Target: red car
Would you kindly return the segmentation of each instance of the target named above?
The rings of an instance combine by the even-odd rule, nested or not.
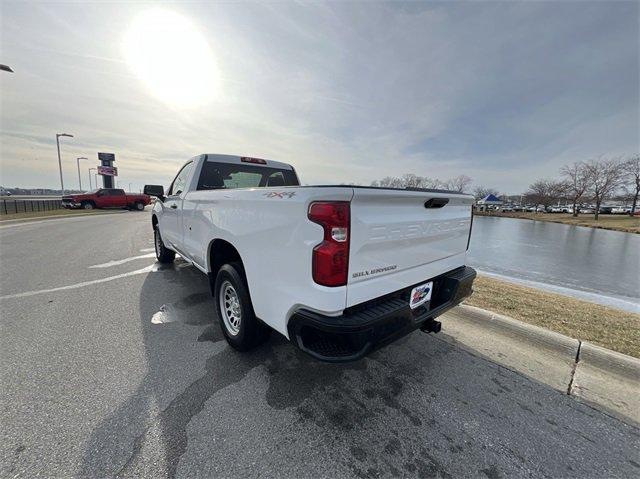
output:
[[[76,194],[63,196],[62,201],[62,206],[69,209],[74,208],[81,208],[89,210],[96,208],[125,208],[143,211],[146,205],[150,204],[150,196],[143,194],[131,194],[127,193],[122,189],[116,189],[102,188],[83,194]]]

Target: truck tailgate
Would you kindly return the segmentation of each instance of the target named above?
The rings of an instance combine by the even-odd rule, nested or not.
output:
[[[349,277],[347,291],[347,307],[390,293],[433,277],[464,265],[471,221],[472,197],[455,193],[363,188],[354,188],[354,195],[351,204],[351,231],[349,261]]]

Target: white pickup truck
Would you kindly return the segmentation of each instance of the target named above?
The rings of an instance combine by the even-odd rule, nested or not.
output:
[[[266,340],[273,328],[307,353],[320,360],[338,362],[356,360],[414,330],[438,333],[441,324],[434,319],[470,295],[476,272],[465,264],[472,223],[472,196],[449,191],[397,189],[351,186],[301,186],[293,166],[275,161],[226,155],[205,154],[194,157],[182,166],[166,193],[161,185],[145,185],[144,193],[158,198],[151,213],[157,259],[164,263],[173,261],[176,252],[209,277],[221,328],[228,342],[238,350],[248,350]]]

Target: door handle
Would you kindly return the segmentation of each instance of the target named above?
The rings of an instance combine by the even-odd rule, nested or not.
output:
[[[175,209],[177,209],[177,204],[174,203],[170,205],[170,208]]]

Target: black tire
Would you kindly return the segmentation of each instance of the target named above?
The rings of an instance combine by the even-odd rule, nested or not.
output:
[[[215,282],[215,304],[220,326],[227,342],[235,349],[239,351],[247,351],[254,348],[263,343],[270,337],[271,329],[256,318],[246,283],[243,266],[239,262],[222,265],[217,274]],[[237,330],[233,331],[224,320],[228,317],[222,309],[225,296],[224,290],[230,283],[239,301],[240,318]]]
[[[154,244],[156,257],[158,262],[165,264],[173,262],[175,258],[175,252],[165,246],[162,240],[158,227],[154,225]]]
[[[138,211],[144,211],[145,207],[144,203],[140,202],[136,202],[134,205],[134,209]]]
[[[81,207],[82,209],[91,210],[95,208],[95,206],[92,202],[88,201],[87,202],[83,202],[81,203]]]

